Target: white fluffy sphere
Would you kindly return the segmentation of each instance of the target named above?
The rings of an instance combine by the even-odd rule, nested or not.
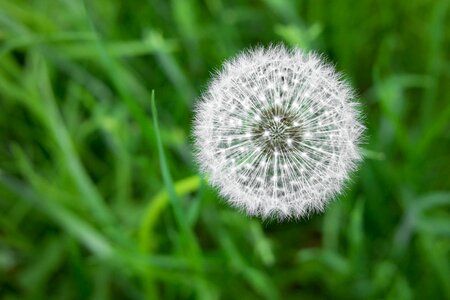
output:
[[[341,191],[345,182],[361,157],[358,145],[364,128],[360,121],[360,113],[352,91],[349,86],[334,69],[315,54],[296,49],[291,50],[281,45],[267,48],[257,48],[246,51],[224,64],[223,69],[216,74],[197,105],[194,132],[196,143],[197,158],[202,171],[208,175],[210,183],[215,186],[229,203],[251,215],[281,218],[300,218],[316,211],[322,211],[326,203]]]

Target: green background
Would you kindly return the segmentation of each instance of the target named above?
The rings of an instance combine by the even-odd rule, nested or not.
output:
[[[450,299],[450,29],[450,4],[448,0],[294,1],[272,0],[172,0],[122,1],[100,0],[0,0],[0,299],[380,299]],[[192,109],[196,98],[204,90],[211,75],[224,61],[245,48],[279,42],[323,53],[346,77],[358,93],[368,129],[364,149],[365,159],[342,195],[322,213],[303,220],[278,223],[248,217],[231,208],[198,177],[192,154]],[[152,110],[152,89],[156,95]]]

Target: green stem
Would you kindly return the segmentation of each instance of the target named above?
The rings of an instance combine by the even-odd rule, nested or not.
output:
[[[167,205],[169,202],[169,196],[165,188],[149,201],[141,220],[139,230],[139,245],[142,252],[151,251],[155,245],[150,240],[151,233],[159,215]],[[180,197],[197,190],[199,188],[201,181],[200,177],[198,175],[194,175],[178,181],[174,183],[175,194]]]
[[[139,232],[139,247],[141,252],[144,253],[154,251],[155,245],[150,238],[152,236],[152,232],[160,214],[169,203],[169,195],[165,189],[163,189],[150,200],[145,210],[140,223]],[[193,175],[174,183],[174,190],[177,196],[181,197],[196,190],[200,187],[201,181],[200,177],[197,175]],[[157,291],[154,285],[152,275],[149,269],[145,269],[142,275],[144,280],[143,284],[146,290],[147,295],[152,299],[157,299],[158,297]]]

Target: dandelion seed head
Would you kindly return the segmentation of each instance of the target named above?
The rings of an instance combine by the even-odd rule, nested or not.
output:
[[[216,74],[197,105],[194,131],[198,161],[202,171],[208,174],[210,183],[215,186],[228,202],[249,214],[262,217],[299,218],[324,209],[326,204],[342,191],[346,181],[361,159],[359,145],[364,128],[360,120],[361,116],[351,88],[331,66],[325,63],[318,55],[297,49],[291,50],[279,45],[266,48],[256,48],[242,53],[224,64],[223,69]]]

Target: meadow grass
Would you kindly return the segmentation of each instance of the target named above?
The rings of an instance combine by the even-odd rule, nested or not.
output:
[[[0,267],[0,299],[368,299],[450,299],[450,90],[450,0],[355,1],[223,0],[149,0],[145,1],[75,0],[0,0]],[[250,218],[228,206],[199,174],[192,156],[192,120],[194,103],[223,61],[247,47],[278,42],[323,53],[358,91],[368,130],[363,152],[366,158],[343,194],[323,213],[304,220],[279,223]]]

